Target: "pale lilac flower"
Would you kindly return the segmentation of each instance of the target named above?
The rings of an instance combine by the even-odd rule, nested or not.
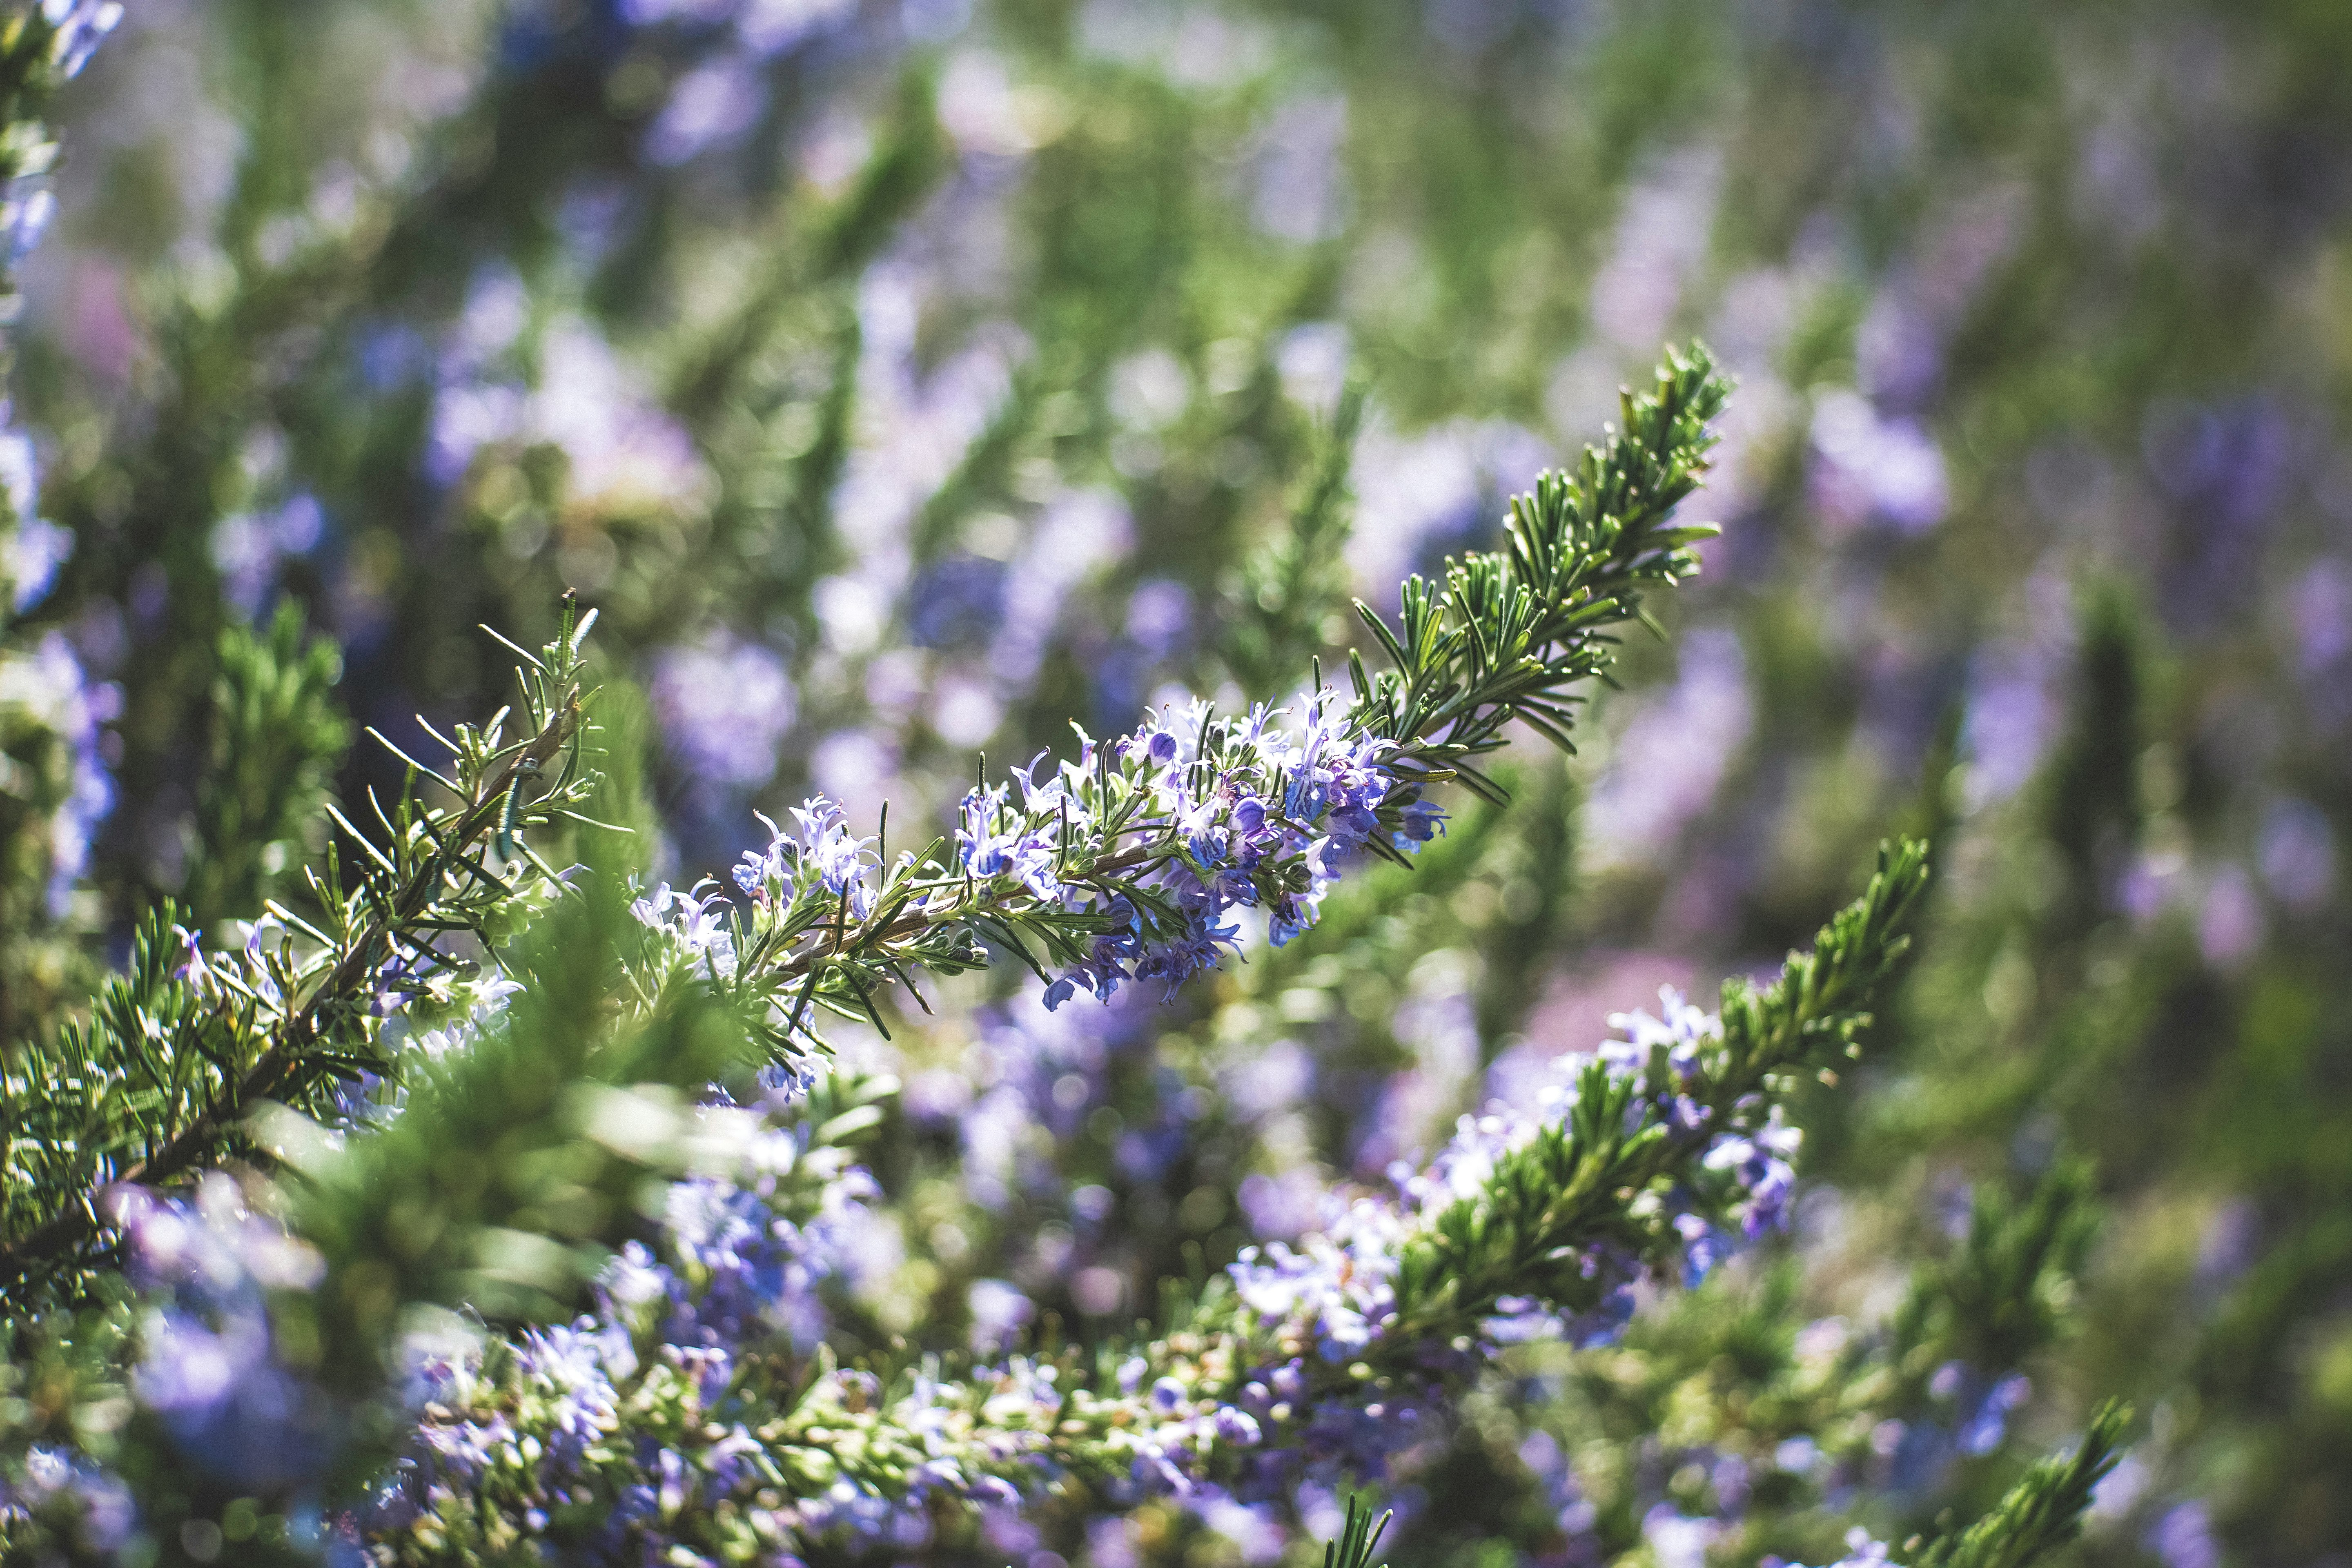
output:
[[[132,1278],[167,1297],[144,1313],[141,1325],[141,1358],[131,1377],[133,1394],[158,1416],[184,1455],[200,1468],[247,1486],[273,1486],[322,1473],[331,1457],[326,1401],[306,1378],[281,1366],[270,1323],[269,1300],[273,1293],[314,1290],[324,1274],[322,1258],[271,1218],[249,1211],[232,1179],[216,1172],[200,1181],[193,1204],[127,1186],[108,1193],[105,1205],[125,1237]]]
[[[1380,609],[1393,609],[1400,581],[1435,554],[1465,540],[1487,518],[1499,512],[1505,494],[1526,488],[1552,458],[1550,446],[1525,427],[1507,422],[1457,420],[1406,437],[1375,423],[1359,439],[1351,466],[1351,487],[1358,499],[1356,521],[1344,552],[1358,593]]]
[[[215,525],[209,543],[213,562],[223,576],[223,590],[250,619],[258,617],[278,582],[281,563],[287,557],[302,555],[317,546],[324,531],[324,515],[314,497],[299,493],[268,513],[239,512],[224,517]]]
[[[1720,153],[1703,149],[1664,158],[1624,192],[1611,252],[1592,280],[1590,312],[1598,335],[1617,353],[1649,354],[1669,329],[1686,280],[1704,259],[1717,202],[1723,166]]]
[[[2147,1543],[2168,1568],[2219,1568],[2224,1559],[2221,1545],[2215,1535],[2207,1506],[2199,1500],[2179,1504],[2166,1511],[2147,1531]]]
[[[667,882],[632,902],[631,912],[639,922],[667,938],[679,952],[697,963],[707,963],[722,976],[733,974],[736,963],[732,934],[727,922],[728,900],[713,880],[706,879],[688,891],[674,891]]]
[[[677,81],[644,140],[646,156],[656,164],[675,168],[708,152],[727,147],[749,132],[767,108],[767,89],[755,58],[729,52],[697,66]]]
[[[971,1321],[969,1341],[974,1354],[998,1354],[1009,1346],[1035,1315],[1035,1306],[1019,1289],[1002,1279],[985,1279],[974,1281],[967,1289],[967,1308]]]
[[[1669,1503],[1661,1503],[1653,1508],[1643,1521],[1643,1536],[1661,1568],[1704,1568],[1706,1552],[1724,1530],[1724,1525],[1714,1518],[1687,1518]]]
[[[854,17],[857,11],[856,0],[742,0],[735,16],[736,30],[746,47],[762,55],[774,56],[803,45]]]
[[[1920,533],[1941,521],[1950,506],[1942,451],[1920,422],[1906,416],[1884,417],[1868,400],[1854,392],[1832,389],[1817,395],[1812,426],[1811,496],[1823,521],[1832,532],[1845,532],[1869,521],[1881,521],[1905,533]]]
[[[1968,787],[1970,803],[1979,807],[2009,799],[2031,779],[2058,731],[2062,714],[2060,681],[2064,669],[2052,651],[2036,643],[2019,646],[1979,647],[1972,658],[1962,744],[1970,761]]]
[[[136,1503],[125,1482],[83,1456],[54,1445],[36,1444],[26,1452],[22,1489],[0,1489],[0,1519],[49,1511],[61,1499],[79,1518],[77,1533],[82,1546],[110,1555],[129,1541],[138,1519]]]
[[[29,651],[0,655],[0,707],[16,707],[66,742],[70,757],[68,796],[50,820],[47,906],[52,918],[64,918],[75,889],[89,865],[99,825],[111,813],[117,795],[105,758],[104,727],[121,714],[121,692],[114,684],[92,681],[64,636],[52,630]]]
[[[2242,868],[2228,863],[2216,871],[2204,895],[2197,921],[2200,949],[2208,962],[2222,971],[2233,971],[2246,964],[2258,952],[2266,934],[2268,922],[2260,900]]]
[[[1848,1554],[1831,1568],[1895,1568],[1886,1543],[1872,1539],[1866,1531],[1857,1527],[1847,1533],[1846,1540]]]
[[[795,693],[783,658],[772,648],[720,629],[694,643],[658,651],[651,658],[650,697],[665,734],[691,779],[733,789],[751,789],[768,782],[776,771],[782,743],[796,717]]]
[[[70,78],[79,74],[105,37],[120,24],[125,9],[119,0],[42,0],[43,16],[58,31],[52,48],[61,75]]]
[[[54,584],[59,569],[71,554],[76,542],[70,531],[37,516],[38,466],[32,442],[22,431],[0,427],[0,490],[5,492],[14,524],[0,542],[0,574],[5,574],[13,611],[19,616],[43,601]],[[5,417],[5,403],[0,403],[0,417]]]
[[[1736,635],[1720,628],[1701,628],[1684,639],[1675,686],[1650,699],[1626,723],[1586,812],[1585,830],[1598,865],[1633,868],[1651,863],[1671,847],[1687,825],[1709,808],[1754,725],[1746,660]]]
[[[2264,816],[2258,841],[2257,862],[2264,883],[2281,901],[2295,910],[2313,911],[2325,906],[2336,886],[2336,835],[2326,814],[2307,801],[2287,797],[2273,804]]]
[[[1348,103],[1344,95],[1309,95],[1280,105],[1258,136],[1247,174],[1253,187],[1250,209],[1253,221],[1263,233],[1293,244],[1316,244],[1335,238],[1344,228],[1349,216],[1349,194],[1341,157],[1348,132]]]
[[[2032,1397],[2032,1384],[2024,1376],[2013,1374],[1995,1382],[1958,1435],[1957,1441],[1961,1451],[1972,1457],[1982,1457],[1996,1450],[2007,1436],[2010,1415]]]

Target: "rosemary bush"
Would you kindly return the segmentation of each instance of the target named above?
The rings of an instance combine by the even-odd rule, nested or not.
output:
[[[2347,587],[2328,409],[2336,214],[2285,176],[2343,118],[2327,85],[2352,32],[2321,16],[2165,12],[2127,70],[2085,19],[1994,6],[1936,19],[1864,7],[1029,4],[1029,0],[214,0],[176,7],[18,0],[0,8],[0,203],[12,237],[0,671],[1,1552],[24,1562],[1018,1563],[1032,1568],[1840,1564],[2314,1559],[2352,1542],[2336,1474],[2347,1403],[2336,861]]]

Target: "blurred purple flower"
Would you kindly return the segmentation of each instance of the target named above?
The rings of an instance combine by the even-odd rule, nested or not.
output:
[[[988,637],[1003,617],[1008,575],[1004,563],[959,553],[935,563],[923,571],[908,590],[906,619],[909,637],[920,647],[945,647]]]
[[[47,906],[51,918],[64,918],[76,888],[89,869],[98,827],[114,807],[117,791],[106,760],[106,726],[121,713],[121,693],[117,685],[92,680],[63,634],[50,630],[30,651],[0,656],[0,708],[16,707],[60,739],[68,750],[69,764],[68,793],[49,822]]]
[[[1670,329],[1686,279],[1704,260],[1718,199],[1724,161],[1718,153],[1700,149],[1661,159],[1624,191],[1611,253],[1595,276],[1591,289],[1590,313],[1598,337],[1621,353],[1650,354]]]
[[[1811,495],[1828,531],[1840,535],[1871,521],[1882,521],[1906,534],[1924,531],[1944,519],[1949,504],[1942,452],[1919,421],[1906,416],[1885,417],[1859,393],[1832,388],[1816,395],[1811,437]]]
[[[2210,1513],[2204,1502],[2192,1500],[2177,1505],[2165,1512],[2147,1531],[2147,1544],[2162,1561],[2167,1568],[2221,1568],[2224,1554],[2212,1529]]]
[[[1962,743],[1969,763],[1968,795],[1972,809],[2008,800],[2032,777],[2057,732],[2063,712],[2059,683],[2064,672],[2052,651],[2038,644],[1981,646],[1971,658]]]
[[[258,618],[277,584],[280,564],[286,557],[306,554],[319,544],[324,531],[324,514],[315,498],[298,492],[268,514],[243,512],[224,517],[215,525],[210,542],[211,556],[223,579],[223,590],[248,619]]]
[[[2252,1200],[2239,1196],[2221,1203],[2206,1224],[2200,1238],[2195,1279],[2198,1290],[2209,1300],[2220,1294],[2260,1258],[2263,1232],[2260,1206]]]
[[[2208,887],[2200,911],[2198,927],[2200,948],[2208,963],[2223,971],[2235,971],[2252,958],[2264,939],[2267,923],[2262,905],[2242,867],[2229,863],[2217,871]]]
[[[1708,808],[1753,725],[1745,658],[1735,633],[1724,628],[1701,628],[1687,635],[1681,648],[1676,683],[1637,710],[1618,738],[1608,770],[1594,789],[1583,826],[1597,865],[1610,867],[1645,866],[1668,850],[1688,823]]]
[[[795,720],[795,695],[783,658],[772,648],[721,629],[694,644],[657,651],[651,658],[650,696],[663,731],[688,773],[697,780],[730,789],[756,788],[775,775],[782,743]]]
[[[26,1450],[22,1466],[23,1481],[17,1487],[0,1489],[0,1518],[50,1514],[60,1510],[73,1517],[76,1545],[109,1560],[130,1541],[138,1520],[136,1503],[125,1482],[84,1457],[53,1445],[35,1444]]]
[[[1294,1039],[1281,1038],[1261,1047],[1255,1046],[1222,1073],[1222,1087],[1228,1108],[1244,1121],[1252,1121],[1305,1103],[1317,1078],[1316,1058]]]
[[[1726,1527],[1716,1519],[1685,1517],[1670,1503],[1660,1503],[1649,1510],[1642,1523],[1642,1535],[1660,1568],[1704,1568],[1706,1552]]]
[[[9,589],[12,611],[19,616],[46,598],[62,564],[71,555],[75,542],[71,531],[37,516],[40,469],[32,439],[19,429],[0,427],[0,493],[4,493],[14,523],[0,542],[5,559],[0,567]],[[5,418],[6,405],[0,402],[0,418]]]
[[[2032,1397],[2031,1381],[2021,1375],[2012,1374],[1995,1383],[1958,1433],[1956,1441],[1962,1453],[1979,1458],[1993,1452],[2006,1437],[2010,1415]]]
[[[1256,140],[1257,148],[1248,165],[1252,218],[1262,232],[1290,243],[1311,244],[1335,238],[1346,226],[1349,197],[1341,156],[1347,137],[1348,100],[1337,94],[1296,99],[1278,107]]]
[[[1038,673],[1053,637],[1062,631],[1061,608],[1071,591],[1108,563],[1124,556],[1132,548],[1132,526],[1124,502],[1108,492],[1089,490],[1062,492],[1047,504],[1015,558],[1004,584],[999,629],[989,654],[987,669],[998,688],[1008,697],[1024,693]]]
[[[1351,485],[1357,497],[1356,520],[1346,548],[1346,560],[1359,593],[1377,607],[1393,610],[1400,581],[1433,555],[1470,537],[1507,491],[1524,489],[1551,458],[1551,449],[1542,439],[1521,426],[1502,421],[1458,420],[1406,437],[1374,424],[1359,439],[1351,468]]]
[[[747,47],[764,55],[775,56],[798,47],[856,16],[858,0],[741,0],[735,17],[736,29]]]
[[[2295,650],[2303,671],[2309,676],[2327,670],[2352,650],[2352,574],[2337,562],[2324,560],[2311,563],[2288,592],[2289,623],[2297,637]]]
[[[2263,879],[2275,897],[2291,908],[2308,912],[2326,906],[2336,885],[2336,834],[2326,815],[2309,801],[2290,797],[2273,802],[2264,816],[2258,839],[2257,860]]]
[[[1387,1076],[1349,1162],[1359,1173],[1381,1173],[1401,1159],[1418,1159],[1458,1112],[1477,1075],[1482,1047],[1475,1014],[1475,973],[1461,953],[1442,951],[1415,964],[1392,1022],[1392,1034],[1412,1065]]]
[[[158,1415],[184,1455],[200,1468],[242,1485],[274,1487],[322,1472],[333,1456],[332,1408],[321,1390],[281,1364],[269,1318],[272,1293],[315,1289],[324,1271],[320,1258],[272,1218],[250,1212],[232,1179],[215,1172],[199,1182],[193,1201],[168,1199],[138,1188],[116,1188],[105,1200],[127,1243],[132,1277],[170,1298],[146,1312],[142,1326],[142,1357],[131,1379],[139,1402]]]
[[[683,164],[709,151],[728,146],[750,131],[767,107],[768,89],[753,58],[730,53],[698,65],[678,79],[645,138],[645,154],[653,163],[669,168]]]
[[[631,26],[645,26],[671,23],[709,26],[723,22],[742,0],[618,0],[616,10],[620,20]]]
[[[70,78],[79,74],[104,38],[119,25],[124,15],[124,6],[117,0],[41,0],[44,16],[58,31],[52,45],[52,56],[61,75]]]
[[[674,24],[709,28],[731,22],[735,35],[748,49],[763,56],[780,53],[854,16],[856,0],[619,0],[618,14],[623,22],[638,27]]]
[[[546,445],[561,449],[569,460],[568,495],[600,510],[624,513],[696,502],[709,481],[691,436],[660,406],[599,331],[579,320],[561,320],[545,331],[535,366],[508,363],[529,316],[529,298],[510,273],[497,269],[478,280],[461,320],[444,346],[425,463],[434,482],[447,485],[461,478],[484,447]]]
[[[1035,1306],[1019,1289],[1002,1279],[985,1279],[974,1281],[967,1289],[967,1306],[971,1321],[969,1335],[970,1349],[977,1355],[995,1355],[1003,1352],[1035,1316]]]
[[[1167,579],[1150,579],[1138,586],[1130,599],[1126,618],[1126,633],[1153,661],[1168,658],[1181,647],[1191,632],[1192,615],[1192,595],[1182,584]]]
[[[1283,338],[1276,353],[1276,368],[1286,397],[1326,417],[1336,408],[1343,386],[1349,356],[1349,331],[1344,324],[1335,321],[1312,321],[1291,328]]]
[[[2020,184],[1999,184],[1950,198],[1916,229],[1912,251],[1893,268],[1855,334],[1857,367],[1862,386],[1880,404],[1906,411],[1925,408],[1943,382],[1945,345],[1977,297],[1987,276],[2023,233],[2030,193]]]
[[[1308,1164],[1290,1164],[1275,1173],[1254,1173],[1244,1178],[1237,1191],[1237,1202],[1253,1237],[1261,1240],[1294,1240],[1323,1221],[1328,1183]]]

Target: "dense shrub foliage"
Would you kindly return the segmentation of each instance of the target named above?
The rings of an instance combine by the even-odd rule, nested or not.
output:
[[[1518,1568],[2318,1562],[2352,1548],[2352,1233],[2338,832],[2352,677],[2352,470],[2340,454],[2351,24],[2321,6],[2032,7],[1464,0],[7,0],[0,7],[0,216],[8,233],[0,616],[0,1551],[12,1562],[1020,1563],[1021,1568]]]

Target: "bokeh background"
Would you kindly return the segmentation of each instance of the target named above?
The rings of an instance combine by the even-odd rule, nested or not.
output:
[[[509,659],[477,626],[542,639],[566,585],[599,607],[602,656],[656,718],[663,875],[715,872],[809,792],[942,817],[982,751],[999,766],[1182,690],[1278,699],[1357,639],[1349,603],[1495,536],[1503,499],[1596,434],[1667,341],[1703,336],[1742,381],[1701,513],[1727,528],[1567,762],[1521,749],[1509,813],[1469,807],[1419,868],[1351,882],[1317,940],[1255,959],[1180,1004],[1042,1012],[1006,978],[850,1049],[887,1060],[908,1084],[876,1160],[905,1206],[876,1237],[865,1289],[880,1320],[1001,1339],[1053,1316],[1076,1333],[1151,1310],[1154,1286],[1310,1224],[1319,1180],[1380,1173],[1658,989],[1768,968],[1845,895],[1885,832],[1931,834],[1943,867],[1919,952],[1866,1065],[1813,1109],[1798,1234],[1601,1356],[1529,1346],[1450,1438],[1400,1468],[1398,1561],[1498,1568],[1642,1555],[1665,1568],[1836,1548],[1832,1513],[1902,1532],[1981,1505],[2100,1394],[2130,1395],[2143,1418],[2084,1550],[2103,1563],[2347,1563],[2352,1522],[2352,980],[2338,839],[2352,805],[2352,11],[2318,0],[1865,4],[1859,0],[144,0],[66,99],[57,231],[26,264],[15,414],[37,440],[44,511],[77,542],[26,624],[83,671],[58,786],[86,874],[8,913],[10,997],[66,992],[158,893],[233,913],[306,850],[290,842],[233,876],[190,861],[215,633],[289,603],[341,650],[342,705],[402,744],[502,701]],[[1867,1402],[1824,1415],[1823,1457],[1776,1448],[1780,1493],[1738,1456],[1749,1389],[1796,1384],[1994,1203],[2062,1173],[2080,1226],[1990,1350],[1906,1415]],[[1307,1549],[1286,1515],[1067,1517],[990,1550],[1094,1565],[1259,1563]],[[337,765],[343,799],[400,784],[397,764],[363,742]]]

